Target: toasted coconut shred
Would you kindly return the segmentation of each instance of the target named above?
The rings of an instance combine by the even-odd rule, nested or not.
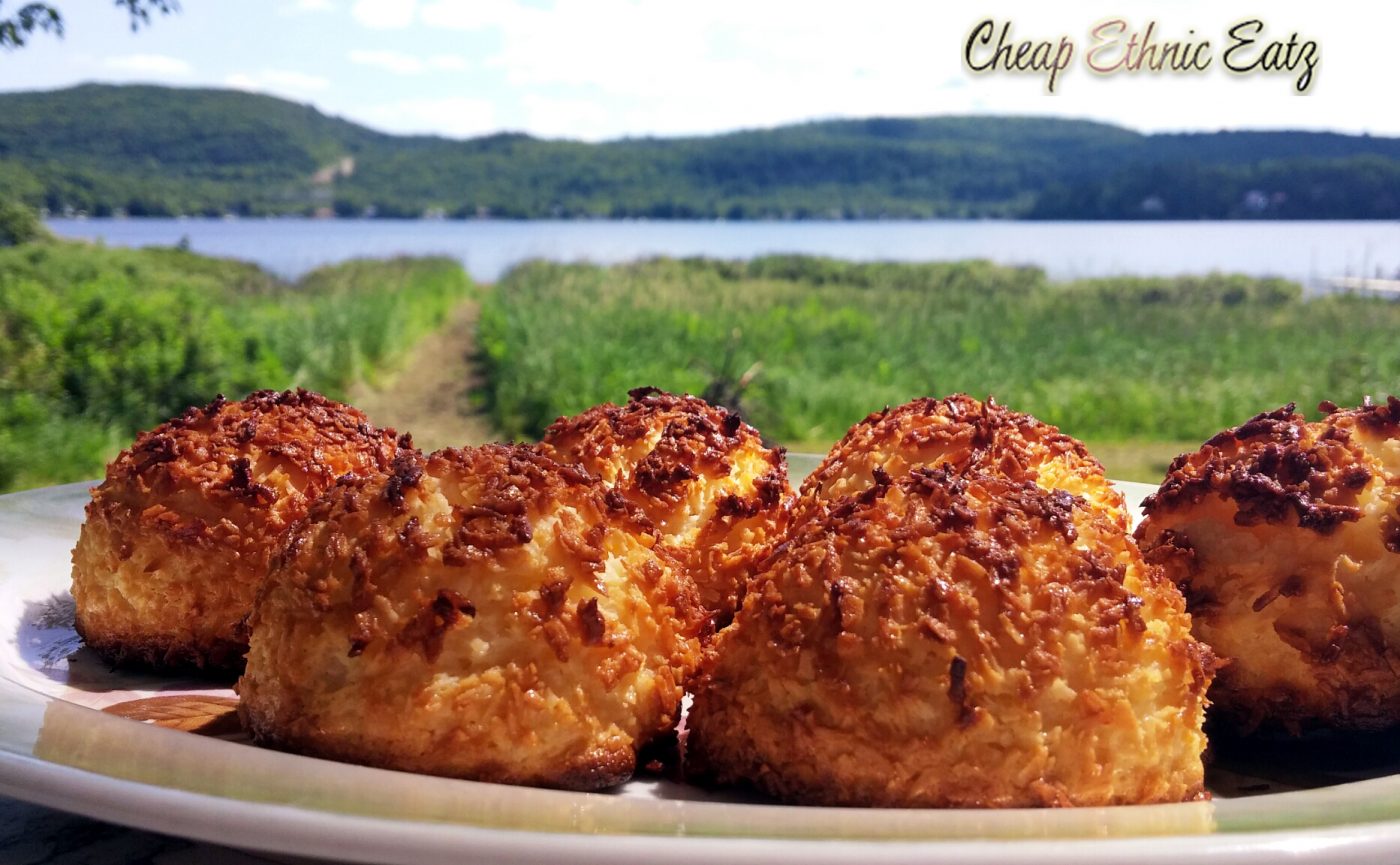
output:
[[[1159,491],[1144,503],[1146,518],[1136,534],[1148,559],[1161,564],[1187,597],[1196,635],[1228,660],[1212,691],[1213,714],[1225,729],[1248,733],[1262,726],[1298,733],[1312,728],[1379,729],[1400,722],[1400,633],[1390,624],[1398,620],[1394,587],[1400,577],[1400,399],[1344,410],[1325,402],[1321,421],[1307,422],[1291,403],[1214,436],[1197,451],[1177,457]]]

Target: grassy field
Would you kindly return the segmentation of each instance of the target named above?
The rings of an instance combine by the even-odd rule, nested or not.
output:
[[[286,284],[251,265],[168,249],[124,250],[75,243],[39,242],[0,249],[0,491],[92,477],[137,432],[222,392],[235,397],[257,388],[300,385],[341,397],[352,382],[370,379],[439,324],[473,288],[459,264],[447,259],[357,261],[315,271],[294,285]]]
[[[1299,285],[1233,276],[1168,279],[1103,279],[1051,284],[1039,270],[970,262],[942,264],[860,264],[805,257],[772,257],[747,262],[664,259],[613,267],[529,263],[511,272],[484,302],[478,339],[487,373],[488,411],[505,434],[533,437],[555,417],[604,400],[623,400],[627,389],[643,383],[698,393],[729,389],[748,372],[753,382],[742,394],[742,406],[751,421],[776,441],[828,443],[871,410],[926,394],[990,394],[1096,444],[1126,469],[1119,476],[1149,480],[1175,452],[1257,412],[1294,400],[1310,411],[1324,398],[1343,404],[1394,391],[1400,380],[1400,304],[1352,297],[1303,300]]]
[[[974,261],[944,264],[860,264],[805,257],[770,257],[747,262],[665,259],[612,267],[531,263],[517,268],[491,291],[477,293],[457,263],[446,259],[360,261],[321,270],[289,285],[252,266],[169,249],[123,250],[41,239],[0,250],[0,491],[90,477],[137,432],[219,392],[235,396],[259,387],[307,386],[343,399],[403,364],[415,345],[410,375],[425,377],[424,398],[466,390],[478,374],[489,422],[502,437],[535,437],[550,421],[646,384],[699,393],[740,407],[766,435],[797,450],[821,452],[867,412],[920,395],[964,391],[1026,410],[1088,441],[1116,478],[1157,482],[1170,458],[1226,426],[1293,399],[1310,411],[1321,398],[1347,404],[1394,391],[1400,379],[1400,304],[1349,297],[1303,300],[1297,284],[1230,276],[1184,279],[1107,279],[1051,284],[1040,271]],[[476,368],[468,362],[470,318],[453,319],[461,346],[425,341],[468,296],[480,296]],[[388,377],[381,402],[402,401],[415,383]],[[470,412],[466,394],[441,412]],[[425,403],[409,416],[429,416],[440,407]]]

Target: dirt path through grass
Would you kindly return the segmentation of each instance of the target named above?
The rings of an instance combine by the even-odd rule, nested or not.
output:
[[[482,376],[475,363],[475,330],[479,306],[477,300],[468,300],[452,312],[444,326],[414,347],[398,371],[384,377],[373,386],[359,383],[350,390],[350,402],[365,412],[375,423],[413,433],[416,445],[425,450],[487,442],[497,437],[488,419],[471,403],[470,395],[482,385]]]

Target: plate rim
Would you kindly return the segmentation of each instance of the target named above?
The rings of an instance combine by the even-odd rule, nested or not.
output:
[[[1116,837],[945,839],[898,839],[685,834],[650,832],[610,833],[507,828],[397,816],[370,816],[327,808],[201,792],[109,774],[0,748],[0,795],[152,831],[243,848],[298,855],[331,856],[353,861],[437,862],[448,851],[459,857],[465,852],[489,862],[544,861],[550,856],[567,856],[569,861],[654,862],[657,853],[710,858],[718,854],[742,857],[741,861],[789,861],[799,853],[813,865],[862,857],[879,863],[926,862],[932,853],[947,862],[1000,863],[1025,855],[1037,863],[1081,865],[1088,861],[1113,861],[1131,855],[1134,862],[1179,862],[1183,854],[1208,855],[1218,862],[1271,863],[1281,855],[1331,862],[1335,856],[1400,852],[1400,816],[1320,827],[1212,830],[1200,834],[1142,833]],[[80,494],[89,481],[0,495],[0,529],[54,519],[45,510]],[[0,676],[0,692],[17,687],[47,704],[68,701]],[[0,561],[0,582],[9,582],[7,561]]]
[[[354,815],[284,804],[249,801],[128,780],[0,751],[0,794],[36,804],[136,828],[248,850],[336,858],[354,862],[437,863],[447,854],[472,853],[472,861],[498,863],[554,861],[608,865],[654,863],[659,847],[682,862],[725,855],[747,863],[790,863],[800,854],[807,865],[838,865],[858,855],[873,865],[927,865],[931,852],[947,865],[1002,865],[1024,853],[1040,865],[1083,865],[1087,861],[1116,862],[1130,855],[1137,865],[1180,865],[1183,855],[1209,856],[1212,862],[1234,865],[1275,865],[1280,855],[1335,862],[1337,856],[1394,851],[1400,842],[1400,820],[1298,831],[1291,830],[1095,839],[877,840],[757,838],[636,834],[590,834],[492,828],[464,824]]]

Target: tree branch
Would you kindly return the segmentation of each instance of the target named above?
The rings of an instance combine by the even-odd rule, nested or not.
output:
[[[13,17],[0,18],[0,48],[12,49],[25,45],[29,35],[35,31],[51,32],[60,37],[64,34],[61,16],[57,9],[45,3],[35,2],[21,6]]]
[[[62,38],[65,32],[63,16],[56,7],[46,2],[31,2],[19,7],[13,15],[4,15],[4,0],[0,0],[0,49],[14,49],[25,46],[34,32],[48,32]],[[179,11],[179,0],[115,0],[115,5],[129,12],[130,28],[134,32],[151,23],[152,13],[167,15]]]

